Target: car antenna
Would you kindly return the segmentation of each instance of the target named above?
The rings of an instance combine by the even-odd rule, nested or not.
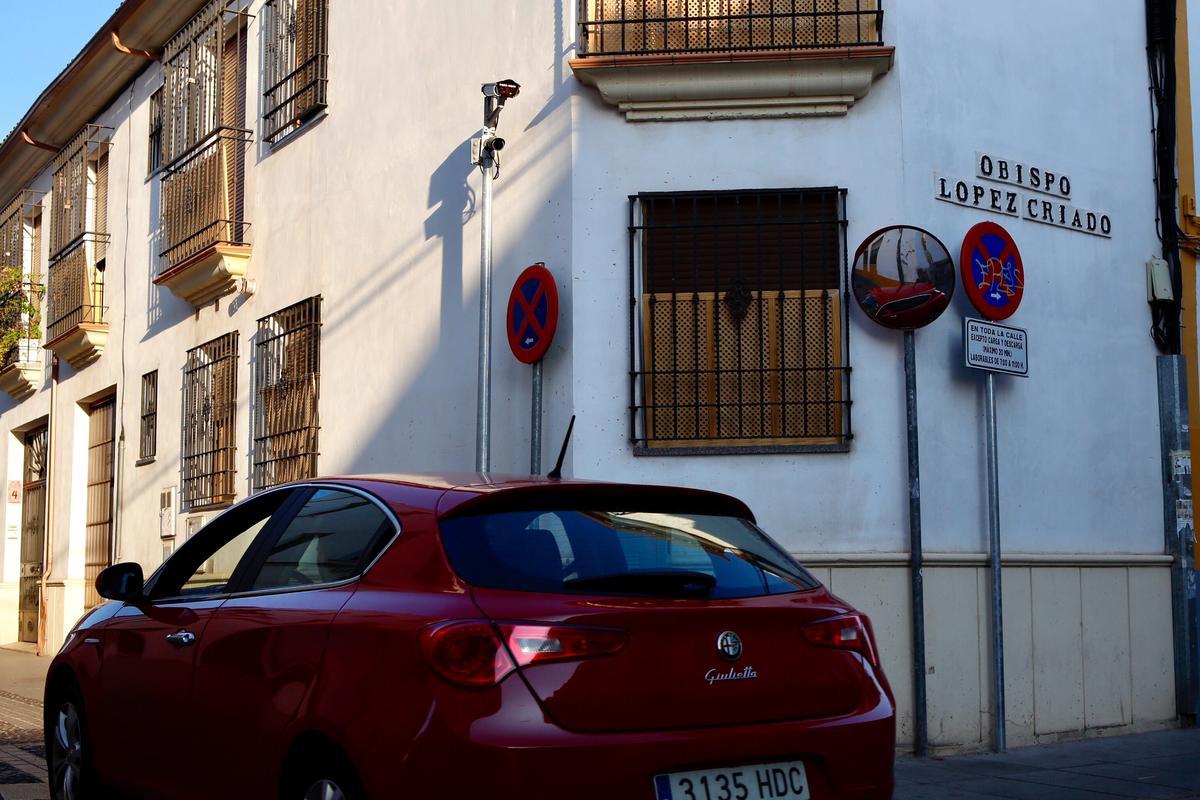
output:
[[[563,464],[572,433],[575,420],[575,415],[573,414],[570,420],[557,461],[553,469],[547,475],[548,479],[559,480],[562,478],[562,470]]]

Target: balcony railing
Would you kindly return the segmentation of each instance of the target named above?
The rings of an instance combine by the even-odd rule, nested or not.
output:
[[[171,168],[162,183],[162,271],[168,270],[217,245],[238,245],[245,244],[244,195],[245,148],[249,131],[224,129],[207,146],[197,151],[184,162]]]
[[[89,238],[54,262],[49,268],[47,316],[47,339],[50,343],[83,324],[100,325],[106,323],[106,312],[104,296],[104,272],[90,267],[89,249],[95,246],[95,242]]]
[[[881,0],[579,0],[579,53],[580,57],[693,53],[728,53],[769,50],[792,50],[883,45]]]
[[[40,363],[41,343],[41,301],[44,294],[44,286],[36,277],[14,286],[0,296],[0,371],[19,363]]]

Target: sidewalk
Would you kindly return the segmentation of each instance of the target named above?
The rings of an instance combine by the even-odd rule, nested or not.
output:
[[[45,675],[50,659],[15,650],[0,648],[0,800],[43,800],[49,796],[46,784],[45,757],[42,741],[42,693]]]
[[[982,754],[939,759],[902,759],[897,762],[895,800],[1023,800],[1027,798],[1070,800],[1128,798],[1200,798],[1200,729],[1175,730],[1016,749],[1004,755]]]

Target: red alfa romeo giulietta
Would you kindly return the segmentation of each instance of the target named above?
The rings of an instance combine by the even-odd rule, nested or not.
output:
[[[59,800],[99,797],[312,800],[406,798],[753,800],[890,797],[893,789],[894,705],[867,618],[833,595],[755,525],[752,511],[731,496],[680,488],[472,475],[329,477],[259,493],[223,513],[188,540],[147,580],[137,564],[115,564],[97,579],[106,602],[80,619],[49,670],[45,700],[46,743],[53,796]]]

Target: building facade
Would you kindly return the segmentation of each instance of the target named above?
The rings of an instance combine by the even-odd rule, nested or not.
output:
[[[0,458],[8,487],[0,554],[0,643],[25,642],[52,652],[96,597],[94,575],[113,561],[139,561],[150,571],[219,510],[267,486],[316,474],[469,469],[474,462],[481,177],[470,156],[480,125],[480,83],[512,76],[523,86],[503,111],[496,187],[492,469],[529,470],[530,373],[503,351],[505,292],[525,265],[546,262],[561,292],[559,333],[544,363],[546,462],[575,413],[568,475],[706,487],[745,498],[765,527],[837,593],[871,615],[898,702],[901,748],[915,737],[904,368],[901,335],[872,325],[848,294],[855,247],[874,230],[902,222],[932,231],[954,254],[975,222],[999,220],[1019,242],[1028,280],[1016,323],[1031,337],[1030,377],[999,380],[1006,714],[1010,745],[1178,724],[1155,346],[1143,264],[1159,251],[1143,7],[1125,2],[965,4],[932,0],[722,0],[514,2],[482,11],[470,0],[421,4],[327,0],[127,0],[0,146],[6,357],[0,380]],[[962,318],[973,314],[961,291],[938,321],[917,333],[929,746],[936,751],[988,748],[992,737],[987,520],[981,375],[962,366]]]

